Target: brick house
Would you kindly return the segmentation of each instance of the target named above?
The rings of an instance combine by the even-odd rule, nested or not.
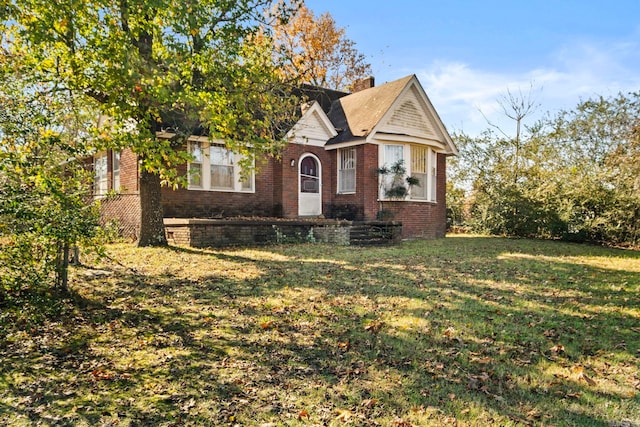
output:
[[[281,218],[321,217],[363,221],[378,220],[383,210],[386,218],[402,222],[402,238],[438,238],[444,236],[446,229],[446,156],[457,155],[457,149],[415,75],[374,87],[372,77],[359,82],[352,94],[326,90],[307,91],[311,100],[302,110],[300,119],[286,135],[288,142],[279,160],[268,158],[256,165],[257,170],[243,177],[238,166],[239,156],[226,149],[223,142],[199,136],[190,136],[187,148],[193,156],[193,161],[183,166],[181,172],[189,176],[189,187],[177,189],[162,188],[164,218],[276,217]],[[138,182],[137,159],[129,150],[118,152],[103,152],[94,157],[97,196],[115,190],[116,195],[106,198],[102,205],[103,217],[117,219],[125,234],[135,235],[139,220]],[[419,184],[412,186],[406,196],[400,199],[387,197],[385,187],[389,185],[388,179],[379,175],[378,168],[396,163],[402,159],[407,174],[417,179]]]

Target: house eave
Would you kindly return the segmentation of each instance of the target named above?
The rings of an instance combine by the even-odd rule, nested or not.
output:
[[[367,142],[375,144],[379,144],[387,142],[397,142],[406,143],[429,146],[436,148],[443,152],[447,152],[447,145],[441,141],[434,139],[421,137],[413,135],[401,134],[394,134],[377,132],[372,134],[367,138]]]
[[[334,150],[336,149],[340,149],[361,145],[367,142],[365,139],[361,138],[359,139],[354,140],[333,144],[328,144],[324,147],[326,151]]]

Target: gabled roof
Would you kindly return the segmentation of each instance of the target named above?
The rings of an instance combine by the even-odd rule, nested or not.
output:
[[[326,143],[327,148],[336,145],[350,143],[374,142],[380,138],[398,140],[403,137],[416,142],[428,142],[441,147],[446,154],[457,154],[457,149],[446,129],[415,75],[411,75],[404,78],[348,95],[334,101],[328,115],[339,134]]]
[[[314,100],[303,110],[302,116],[290,130],[286,135],[287,139],[292,142],[309,144],[311,145],[324,146],[327,140],[338,135],[335,128],[323,110],[321,105],[318,101]]]

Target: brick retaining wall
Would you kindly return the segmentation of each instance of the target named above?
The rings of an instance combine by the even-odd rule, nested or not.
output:
[[[164,222],[168,240],[172,244],[196,247],[215,247],[239,245],[253,245],[260,244],[316,242],[340,245],[350,245],[350,233],[354,223],[347,221],[323,220],[311,221],[284,221],[280,220],[270,221],[199,219],[165,218]],[[396,223],[389,225],[394,231],[389,243],[396,243],[401,233],[401,224]]]

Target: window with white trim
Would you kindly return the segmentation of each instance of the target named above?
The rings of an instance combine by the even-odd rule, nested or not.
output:
[[[209,150],[210,172],[210,188],[215,189],[234,190],[234,179],[233,154],[226,147],[217,145],[211,145]]]
[[[390,169],[400,161],[402,161],[405,168],[406,166],[404,155],[404,145],[388,144],[384,146],[384,154],[383,165],[386,169]],[[392,173],[388,173],[380,178],[382,179],[381,185],[383,190],[382,195],[386,198],[384,195],[394,186],[398,185],[397,178],[399,178]]]
[[[429,165],[431,173],[431,182],[430,189],[429,200],[436,203],[437,197],[437,158],[437,154],[434,150],[430,149],[430,160]]]
[[[99,196],[107,195],[106,194],[108,191],[108,158],[106,153],[103,153],[95,157],[94,166],[94,195]]]
[[[406,170],[406,176],[410,176],[418,180],[418,184],[411,187],[408,197],[411,200],[420,200],[433,202],[437,202],[437,152],[431,148],[426,146],[409,144],[385,144],[382,152],[383,158],[382,166],[388,169],[400,160],[404,161],[404,166]],[[393,185],[394,174],[390,173],[381,178],[382,195]]]
[[[192,159],[188,164],[189,189],[198,189],[216,191],[253,192],[254,186],[254,175],[252,170],[243,175],[240,163],[243,157],[239,154],[235,154],[222,143],[218,144],[200,141],[189,141],[188,146]]]
[[[428,167],[429,159],[428,155],[430,150],[426,147],[413,145],[411,147],[411,176],[417,179],[419,182],[411,188],[411,199],[427,200],[428,194]]]
[[[189,153],[191,154],[192,158],[188,166],[188,180],[190,188],[202,188],[202,167],[203,157],[202,146],[200,142],[190,141],[189,144]]]
[[[356,193],[356,148],[346,148],[344,149],[338,149],[338,156],[339,163],[338,174],[338,193]]]
[[[121,153],[118,151],[112,151],[112,189],[116,191],[120,190],[120,163]]]

